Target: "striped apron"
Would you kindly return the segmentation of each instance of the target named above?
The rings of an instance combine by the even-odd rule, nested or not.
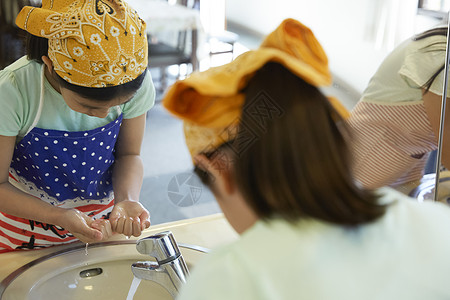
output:
[[[107,217],[111,211],[114,204],[114,197],[111,180],[115,145],[122,121],[122,113],[117,119],[102,127],[85,131],[72,132],[44,129],[35,127],[40,117],[44,100],[44,73],[42,71],[40,103],[38,111],[32,126],[22,140],[16,145],[9,171],[9,182],[17,188],[30,195],[57,207],[66,208],[75,208],[95,219]],[[58,244],[65,244],[77,240],[74,236],[62,227],[51,224],[46,224],[13,216],[0,211],[0,253],[20,249],[31,249],[42,248]]]
[[[408,103],[390,104],[381,104],[366,102],[359,102],[352,111],[348,123],[352,129],[351,144],[352,148],[354,177],[367,188],[377,188],[387,185],[395,186],[420,179],[423,175],[426,162],[430,152],[437,148],[437,143],[429,121],[422,100]]]

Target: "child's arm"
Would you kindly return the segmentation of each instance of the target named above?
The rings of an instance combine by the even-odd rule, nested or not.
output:
[[[102,231],[89,227],[93,220],[84,214],[74,209],[67,209],[55,207],[46,202],[26,194],[9,183],[9,169],[14,151],[16,136],[0,136],[0,211],[11,215],[44,223],[56,225],[63,227],[84,242],[94,242],[103,239]]]
[[[116,147],[116,154],[113,173],[113,185],[115,200],[115,205],[110,217],[111,224],[115,232],[124,234],[128,236],[139,236],[142,230],[150,226],[149,213],[139,202],[139,197],[143,179],[143,166],[140,154],[145,128],[146,114],[132,119],[124,119],[120,131]]]

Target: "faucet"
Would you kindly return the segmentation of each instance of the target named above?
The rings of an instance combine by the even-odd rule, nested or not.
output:
[[[140,279],[149,280],[157,283],[163,286],[171,295],[175,299],[178,294],[181,287],[186,281],[186,278],[189,274],[188,269],[175,240],[171,232],[170,231],[166,231],[138,240],[136,244],[136,248],[139,253],[154,257],[157,261],[144,261],[133,263],[131,268],[134,276]]]

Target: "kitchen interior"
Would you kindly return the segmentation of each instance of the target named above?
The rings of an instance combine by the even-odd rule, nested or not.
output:
[[[157,93],[154,107],[148,112],[145,136],[142,147],[142,158],[144,162],[144,179],[140,200],[151,213],[152,226],[145,232],[146,236],[170,230],[173,234],[189,267],[195,264],[204,253],[193,246],[214,248],[238,237],[225,221],[211,191],[203,185],[193,172],[193,164],[184,140],[182,122],[169,114],[161,104],[164,94],[176,80],[181,80],[194,71],[200,71],[227,63],[246,51],[257,48],[265,35],[269,33],[285,18],[294,18],[311,28],[328,55],[330,68],[333,74],[333,85],[324,89],[326,94],[336,96],[349,111],[356,104],[372,76],[388,53],[403,41],[416,34],[448,21],[447,13],[450,8],[450,0],[423,0],[419,1],[403,0],[346,0],[342,1],[326,0],[307,1],[231,0],[196,0],[189,1],[129,0],[140,15],[144,15],[148,2],[166,2],[171,6],[182,6],[194,12],[194,21],[184,22],[181,12],[177,20],[165,21],[170,12],[158,21],[146,20],[148,28],[156,28],[149,36],[149,65]],[[52,287],[47,283],[56,279],[61,289],[53,292],[57,295],[79,295],[77,299],[92,299],[114,295],[127,294],[133,276],[129,270],[131,263],[148,258],[148,253],[136,253],[136,238],[116,238],[104,245],[90,245],[85,252],[85,245],[64,246],[32,252],[0,254],[0,291],[1,299],[26,299],[21,297],[33,291],[35,299],[42,299]],[[23,49],[16,29],[5,28],[11,24],[11,16],[5,18],[4,11],[17,12],[18,8],[8,2],[26,4],[23,0],[1,0],[2,16],[0,68],[4,67],[19,57]],[[150,280],[143,280],[137,289],[135,299],[145,299],[150,292],[158,299],[171,299],[172,295],[166,286],[156,284]],[[114,279],[114,285],[99,276],[88,276],[83,279],[73,279],[83,271],[99,264],[105,274],[110,269],[122,276]],[[160,43],[180,47],[180,36],[183,41],[181,51],[176,54],[184,59],[173,64],[156,57],[164,54]],[[39,5],[39,1],[29,0],[31,5]],[[151,53],[156,50],[154,61]]]

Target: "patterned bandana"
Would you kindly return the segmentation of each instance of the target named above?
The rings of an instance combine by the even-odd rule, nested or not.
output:
[[[76,85],[88,87],[103,87],[120,85],[133,80],[145,71],[147,67],[148,59],[148,47],[146,33],[146,24],[128,4],[121,0],[42,0],[42,8],[25,6],[16,18],[16,25],[32,34],[49,40],[49,46],[48,55],[52,62],[56,73],[65,80]]]

